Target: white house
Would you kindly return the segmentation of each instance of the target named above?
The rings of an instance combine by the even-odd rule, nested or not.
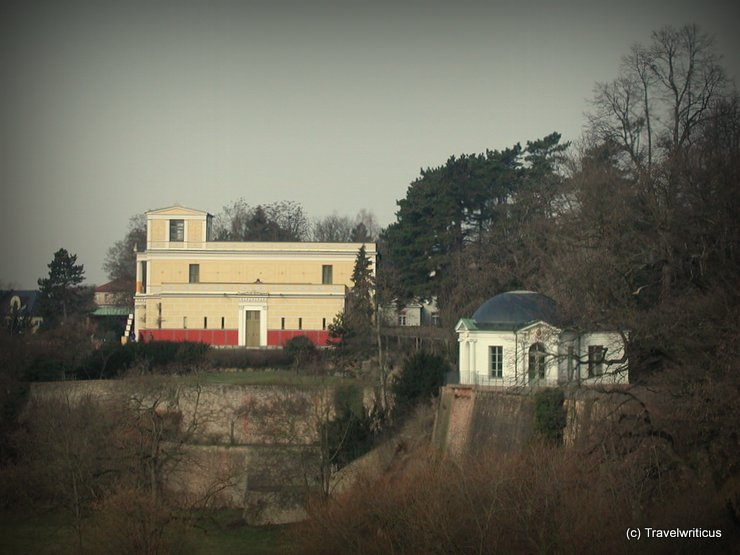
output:
[[[553,386],[577,383],[595,384],[600,383],[628,383],[628,366],[625,354],[625,334],[619,331],[578,331],[562,327],[555,302],[540,293],[528,291],[513,291],[494,296],[479,307],[472,317],[460,319],[455,329],[458,335],[460,383],[476,385],[525,386]]]
[[[383,324],[387,326],[398,327],[439,326],[439,316],[435,298],[431,300],[417,299],[400,306],[396,301],[394,301],[382,307],[380,311]]]

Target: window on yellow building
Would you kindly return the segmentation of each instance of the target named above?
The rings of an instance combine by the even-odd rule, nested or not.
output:
[[[298,321],[298,329],[301,330],[302,330],[302,318],[299,318]]]
[[[169,220],[169,227],[170,235],[169,240],[172,242],[184,242],[184,220],[180,219],[174,220]]]
[[[326,328],[326,318],[323,318],[322,321],[322,330],[325,330]]]
[[[206,329],[207,329],[208,325],[207,327],[207,317],[204,317],[203,322],[203,328]]]
[[[224,329],[225,327],[225,317],[221,317],[221,329]]]
[[[322,265],[322,284],[333,284],[333,265]]]
[[[189,264],[189,283],[199,283],[199,264]]]
[[[284,330],[285,328],[285,319],[283,316],[281,319],[281,330]]]
[[[145,293],[147,292],[146,288],[147,280],[147,262],[143,260],[140,264],[141,272],[141,293]]]
[[[187,318],[185,315],[183,318],[183,329],[187,329]]]

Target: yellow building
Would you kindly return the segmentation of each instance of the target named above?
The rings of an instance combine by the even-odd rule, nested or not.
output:
[[[135,334],[138,340],[200,341],[211,344],[254,347],[281,346],[292,337],[304,334],[319,346],[327,344],[329,323],[343,310],[356,258],[362,243],[268,242],[225,242],[211,240],[212,216],[204,211],[174,206],[147,212],[147,245],[145,251],[137,254],[137,270],[135,302]],[[377,256],[376,244],[366,244],[366,252],[374,270]]]

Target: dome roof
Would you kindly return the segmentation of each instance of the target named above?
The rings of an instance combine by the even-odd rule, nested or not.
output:
[[[542,294],[530,291],[511,291],[494,296],[482,304],[473,315],[472,319],[479,325],[493,325],[517,328],[532,322],[541,320],[555,325],[560,320],[555,302],[551,299]]]

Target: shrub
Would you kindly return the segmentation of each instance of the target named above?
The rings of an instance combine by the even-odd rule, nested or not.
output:
[[[372,449],[374,442],[374,436],[372,428],[372,421],[363,404],[363,389],[356,385],[348,385],[336,388],[334,396],[335,417],[327,423],[327,439],[332,461],[339,469]]]
[[[685,527],[703,526],[709,529],[725,529],[722,539],[705,538],[656,541],[630,546],[623,535],[628,526],[637,526],[631,509],[635,494],[628,486],[636,475],[644,475],[643,468],[632,460],[625,469],[621,460],[595,459],[586,461],[580,453],[541,444],[517,453],[486,453],[473,458],[438,460],[433,453],[420,451],[379,477],[360,480],[351,488],[324,503],[309,506],[310,519],[295,527],[295,553],[313,554],[362,553],[366,555],[397,553],[589,553],[694,553],[698,552],[731,553],[734,540],[730,520],[718,514],[718,507],[694,491],[660,499],[643,500],[650,508],[650,521],[666,522],[665,527],[677,527],[675,523],[694,522]],[[671,508],[692,501],[708,513],[704,518],[672,514]],[[667,519],[662,516],[666,510],[671,513]]]
[[[109,378],[119,375],[136,366],[147,368],[153,373],[188,372],[206,362],[210,347],[206,343],[183,341],[185,342],[155,341],[143,343],[128,343],[120,347],[111,355],[106,367],[106,373]]]
[[[564,394],[562,390],[558,389],[546,389],[535,393],[535,430],[546,441],[559,444],[562,441],[563,431],[566,425],[566,414],[563,406],[564,400]]]
[[[311,355],[317,351],[315,344],[306,336],[300,335],[290,338],[285,344],[285,351],[294,356],[300,356]]]
[[[440,387],[444,384],[445,375],[450,369],[449,365],[444,358],[422,351],[405,358],[401,372],[393,384],[392,389],[395,399],[396,406],[403,412],[422,402],[426,402],[437,395]]]
[[[315,345],[308,337],[301,335],[290,338],[285,344],[284,350],[293,357],[294,366],[298,369],[314,361],[318,358],[318,351]]]
[[[27,376],[28,381],[56,381],[65,379],[67,371],[63,362],[55,357],[53,358],[42,355],[34,360],[28,369]]]
[[[91,539],[93,552],[126,555],[145,555],[189,553],[192,548],[188,546],[187,530],[183,522],[165,505],[158,499],[153,498],[150,492],[134,489],[119,489],[95,505],[96,520]]]

